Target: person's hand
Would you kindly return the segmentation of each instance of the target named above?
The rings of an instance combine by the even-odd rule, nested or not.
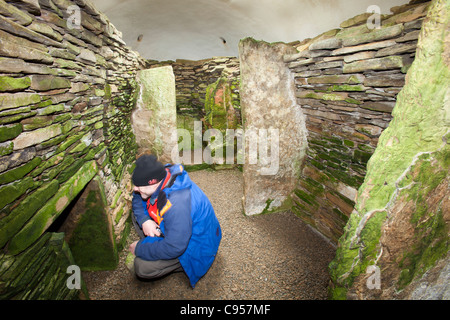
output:
[[[135,249],[138,242],[139,241],[137,241],[133,242],[131,245],[130,243],[129,250],[133,255],[135,255]]]
[[[146,220],[142,225],[142,229],[144,233],[144,235],[152,237],[158,236],[162,235],[160,233],[160,231],[158,231],[158,225],[152,220]]]

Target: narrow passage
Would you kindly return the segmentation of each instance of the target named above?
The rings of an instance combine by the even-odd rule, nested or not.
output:
[[[256,299],[279,300],[327,299],[327,288],[329,280],[327,268],[335,253],[335,248],[313,231],[291,212],[282,212],[248,217],[244,215],[242,206],[243,186],[242,173],[237,170],[211,171],[204,170],[189,173],[191,177],[204,191],[211,201],[222,227],[223,237],[216,259],[208,273],[200,280],[194,290],[190,286],[187,277],[182,273],[173,274],[155,281],[141,281],[132,276],[124,264],[128,250],[121,251],[118,269],[112,271],[84,272],[83,276],[92,300],[120,300],[163,299],[167,300],[198,299],[208,300],[233,299],[252,300]],[[128,240],[129,244],[138,238],[133,229]]]

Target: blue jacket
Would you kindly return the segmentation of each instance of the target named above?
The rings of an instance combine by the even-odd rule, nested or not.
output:
[[[136,256],[144,260],[174,259],[178,258],[193,287],[204,274],[208,271],[214,260],[222,237],[221,228],[210,201],[200,188],[192,181],[182,165],[166,165],[172,175],[176,177],[173,183],[167,186],[162,190],[158,189],[151,197],[151,201],[157,198],[158,210],[164,213],[160,227],[165,237],[147,237],[140,240],[136,246],[135,252]],[[132,206],[137,221],[140,226],[147,220],[151,219],[147,210],[147,202],[143,200],[139,194],[135,193],[133,197]]]

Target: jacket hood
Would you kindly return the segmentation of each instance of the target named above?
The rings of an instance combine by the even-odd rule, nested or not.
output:
[[[171,187],[167,188],[163,190],[170,191],[174,191],[183,189],[190,188],[192,184],[192,182],[189,177],[187,172],[181,164],[176,164],[172,165],[167,165],[172,176],[176,177],[175,181]]]

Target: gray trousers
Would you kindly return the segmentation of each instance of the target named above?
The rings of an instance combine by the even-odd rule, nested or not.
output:
[[[178,259],[163,260],[159,260],[151,261],[144,260],[138,257],[135,257],[134,262],[134,269],[135,273],[138,278],[149,279],[154,279],[159,278],[171,273],[176,272],[182,272],[184,271]],[[132,219],[134,227],[137,233],[141,239],[146,237],[143,232],[136,220],[133,212]]]

